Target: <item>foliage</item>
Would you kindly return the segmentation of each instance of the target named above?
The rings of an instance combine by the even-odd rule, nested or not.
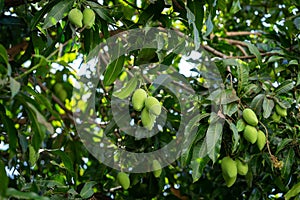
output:
[[[300,125],[300,63],[300,4],[297,0],[285,1],[193,0],[160,0],[156,1],[112,0],[95,1],[89,0],[51,0],[17,1],[1,0],[0,5],[0,134],[0,199],[181,199],[262,199],[291,198],[300,199],[300,151],[299,147]],[[86,63],[90,52],[99,44],[111,36],[126,30],[147,27],[158,27],[172,29],[193,39],[195,47],[207,50],[222,76],[223,88],[210,93],[205,85],[207,81],[197,69],[193,69],[193,76],[185,77],[199,96],[194,102],[194,109],[199,109],[200,113],[187,125],[187,130],[197,129],[197,133],[185,154],[162,170],[159,178],[150,173],[133,173],[129,175],[131,186],[125,191],[116,180],[118,171],[101,163],[86,150],[75,127],[72,112],[72,95],[76,71],[80,62]],[[180,71],[180,56],[150,48],[144,48],[120,57],[109,64],[99,85],[100,90],[96,97],[96,109],[101,119],[106,122],[111,122],[111,127],[107,126],[107,133],[116,144],[121,140],[122,146],[131,151],[150,151],[153,147],[160,148],[169,142],[175,135],[168,130],[178,129],[180,107],[177,101],[165,88],[161,94],[155,94],[167,112],[167,123],[160,133],[150,138],[137,141],[124,135],[113,122],[110,103],[115,81],[130,73],[133,67],[148,63],[161,63],[173,66],[176,70]],[[267,145],[260,151],[256,144],[249,143],[243,136],[244,123],[242,113],[245,108],[251,108],[257,115],[259,122],[256,128],[264,132],[267,138]],[[228,189],[222,176],[220,161],[227,156],[248,163],[249,169],[245,176],[238,175],[235,184]],[[83,11],[87,6],[97,14],[92,28],[78,28],[69,22],[67,14],[73,7]],[[115,94],[127,98],[139,82],[134,77],[123,91]],[[287,117],[276,117],[276,105],[287,110]],[[218,107],[216,111],[211,109],[211,105]],[[151,86],[141,84],[150,90]],[[154,42],[159,43],[159,38],[155,38]],[[140,119],[135,115],[135,123]]]

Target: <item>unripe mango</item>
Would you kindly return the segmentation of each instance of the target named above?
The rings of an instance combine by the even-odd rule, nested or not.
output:
[[[244,108],[243,115],[242,113],[244,119],[249,125],[256,126],[258,123],[258,119],[255,113],[252,109],[248,108],[246,108],[245,110]]]
[[[158,160],[153,160],[153,161],[152,165],[154,170],[153,173],[156,178],[160,177],[162,171],[161,166]]]
[[[80,28],[82,27],[82,22],[83,16],[82,12],[78,9],[77,8],[73,8],[68,14],[68,18],[71,23]]]
[[[276,104],[275,107],[276,113],[282,117],[286,117],[287,115],[287,110],[286,109],[281,107],[280,105]]]
[[[230,187],[235,183],[237,176],[231,178],[223,174],[223,177],[225,181],[227,187]]]
[[[257,132],[256,128],[250,125],[246,125],[245,129],[244,130],[244,138],[252,144],[254,144],[257,140]]]
[[[126,190],[130,187],[130,180],[127,174],[123,172],[119,172],[117,175],[117,180],[122,187]]]
[[[155,115],[151,114],[146,108],[144,108],[141,113],[141,120],[143,124],[143,126],[149,130],[152,130],[156,116],[155,118]]]
[[[132,103],[134,110],[139,111],[141,111],[143,108],[145,104],[145,100],[147,99],[147,94],[145,90],[141,89],[137,89],[133,94],[132,99]]]
[[[271,117],[274,122],[280,122],[281,116],[279,115],[275,112],[274,112]]]
[[[85,8],[83,12],[83,25],[88,29],[89,29],[94,25],[95,19],[95,14],[93,10],[89,8]]]
[[[151,97],[151,96],[147,98],[145,102],[145,105],[147,109],[148,109],[150,113],[156,115],[156,116],[160,115],[161,111],[161,107],[162,107],[158,100],[154,97]]]
[[[246,175],[248,172],[248,164],[243,162],[238,159],[236,162],[237,166],[237,170],[238,174],[242,175]]]
[[[266,136],[263,131],[259,130],[258,129],[257,136],[257,145],[260,151],[263,149],[266,143]]]
[[[237,167],[236,163],[232,158],[228,157],[224,157],[221,162],[221,164],[222,174],[223,174],[228,177],[231,178],[233,178],[237,176]]]

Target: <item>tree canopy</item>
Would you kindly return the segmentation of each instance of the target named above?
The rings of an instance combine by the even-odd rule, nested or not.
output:
[[[0,0],[0,176],[0,199],[201,199],[300,199],[300,147],[299,143],[300,129],[300,3],[295,0],[268,1],[264,0],[146,0]]]

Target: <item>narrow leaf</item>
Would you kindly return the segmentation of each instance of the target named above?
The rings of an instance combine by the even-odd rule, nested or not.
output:
[[[231,7],[230,12],[230,13],[234,14],[238,12],[240,9],[241,11],[241,8],[239,0],[234,0]]]
[[[259,114],[261,113],[261,109],[262,105],[265,95],[266,94],[257,94],[259,95],[255,96],[250,105],[250,107],[257,113],[255,114]]]
[[[246,43],[248,47],[250,52],[254,55],[255,55],[258,60],[259,65],[262,65],[262,59],[259,51],[257,47],[254,45],[248,42],[244,42]]]
[[[222,125],[220,122],[216,122],[216,123],[210,125],[207,131],[206,135],[206,139],[207,151],[208,155],[212,160],[214,162],[216,161],[220,150],[220,148],[222,137]]]
[[[121,72],[123,68],[123,65],[125,60],[125,56],[120,56],[119,58],[110,63],[106,69],[105,73],[104,74],[104,78],[103,82],[105,86],[111,85],[117,78]]]
[[[109,14],[107,10],[102,7],[98,4],[94,2],[90,1],[86,1],[86,2],[96,13],[100,17],[104,20],[110,23],[114,23],[113,19]]]
[[[39,157],[38,153],[36,152],[33,146],[29,145],[29,161],[31,166],[34,166],[36,163]]]
[[[68,11],[70,11],[74,2],[73,0],[63,0],[65,1],[61,1],[54,6],[47,15],[45,19],[44,25],[43,28],[46,29],[54,25],[65,16],[66,16]]]
[[[288,200],[292,198],[293,197],[294,197],[300,193],[300,182],[298,183],[291,188],[284,196],[286,200]]]
[[[10,83],[11,97],[12,99],[19,91],[21,86],[20,83],[11,77],[10,78]]]
[[[294,85],[293,81],[291,80],[287,80],[283,82],[283,84],[282,82],[278,88],[277,87],[275,91],[274,91],[277,95],[286,93],[290,90],[293,89]]]
[[[0,187],[0,198],[5,195],[8,185],[9,180],[7,176],[5,168],[5,164],[1,161],[3,160],[0,160],[0,178],[1,182]]]
[[[271,115],[273,107],[274,107],[274,101],[271,99],[266,98],[268,97],[264,97],[263,104],[263,117],[267,119]]]
[[[231,129],[233,134],[232,137],[233,144],[232,147],[232,152],[235,152],[237,149],[239,145],[240,134],[239,136],[238,131],[238,130],[235,124],[227,120],[226,120],[229,125],[230,129]]]
[[[8,57],[6,49],[3,45],[0,44],[0,60],[1,62],[1,58],[7,66],[8,64]]]
[[[85,183],[85,184],[80,192],[80,196],[85,199],[89,198],[90,197],[94,194],[93,187],[96,183],[97,182],[92,181],[90,182]]]
[[[114,96],[120,98],[120,99],[124,99],[128,97],[136,88],[138,81],[136,77],[132,77],[134,78],[131,78],[125,86],[118,91],[113,93]]]
[[[293,163],[294,163],[295,159],[295,153],[293,148],[290,148],[288,152],[285,156],[285,158],[282,170],[281,172],[282,172],[283,177],[287,179],[289,176],[291,172]]]

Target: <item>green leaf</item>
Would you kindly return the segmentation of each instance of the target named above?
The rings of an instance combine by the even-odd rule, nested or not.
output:
[[[29,161],[31,166],[34,166],[36,163],[39,157],[39,156],[38,152],[36,152],[33,146],[29,145]]]
[[[225,121],[229,124],[229,126],[233,133],[232,138],[233,143],[232,148],[232,152],[235,152],[239,146],[239,143],[240,135],[239,135],[237,127],[236,128],[235,124],[228,120]]]
[[[46,29],[54,25],[60,20],[67,15],[67,12],[71,10],[72,6],[73,6],[74,0],[64,0],[62,1],[61,1],[54,6],[47,15],[44,22],[43,29]]]
[[[120,98],[120,99],[124,99],[126,98],[135,90],[138,83],[138,81],[136,77],[132,77],[134,78],[131,78],[125,86],[116,92],[113,93],[114,96]]]
[[[268,99],[265,95],[263,102],[263,117],[267,119],[271,115],[272,111],[272,110],[274,107],[274,101],[272,99]]]
[[[278,146],[275,154],[277,154],[282,150],[286,148],[289,148],[288,144],[292,142],[293,140],[294,139],[286,138],[284,139],[280,142]]]
[[[293,65],[298,65],[298,61],[296,60],[291,60],[290,62],[289,60],[288,66]]]
[[[300,17],[298,17],[294,19],[293,22],[297,29],[300,30]]]
[[[295,153],[293,148],[290,148],[287,154],[285,154],[285,158],[282,170],[281,171],[282,174],[285,179],[287,179],[289,176],[291,172],[293,163],[295,162]]]
[[[53,125],[52,127],[51,123],[47,122],[44,116],[44,115],[41,114],[32,104],[28,103],[27,103],[30,108],[34,111],[37,119],[40,124],[44,125],[51,134],[55,133],[54,132]]]
[[[11,97],[12,98],[19,92],[21,85],[20,83],[11,77],[10,78],[10,83]]]
[[[206,142],[204,141],[201,142],[196,144],[193,151],[193,155],[191,163],[192,173],[193,182],[195,182],[199,180],[203,173],[203,170],[206,165],[209,161],[210,160],[207,154]]]
[[[0,160],[0,178],[1,182],[0,187],[0,200],[1,198],[1,197],[5,196],[5,195],[8,185],[9,180],[7,176],[5,168],[5,164],[1,161],[3,160]]]
[[[198,49],[200,46],[202,29],[203,25],[204,13],[204,9],[203,5],[204,5],[202,1],[187,1],[187,7],[186,5],[188,23],[193,26],[193,30],[195,46],[197,46],[194,48]]]
[[[300,193],[300,182],[299,182],[293,186],[284,196],[286,200],[288,200],[293,197],[294,197]],[[300,19],[299,22],[300,24]]]
[[[3,61],[7,66],[9,63],[8,55],[6,49],[3,45],[1,45],[0,43],[0,61],[3,60]]]
[[[262,65],[262,59],[259,51],[258,48],[254,45],[248,42],[245,42],[245,45],[246,43],[248,47],[250,52],[255,55],[258,60],[258,64],[261,65]]]
[[[18,141],[18,136],[17,131],[14,125],[14,123],[9,117],[5,115],[6,111],[4,107],[0,104],[0,118],[8,135],[9,141],[9,143],[10,157],[14,156],[16,152]]]
[[[230,13],[234,14],[238,12],[240,9],[241,11],[241,8],[239,0],[234,0],[231,7],[230,12]]]
[[[60,157],[62,162],[63,162],[65,169],[67,169],[71,174],[75,175],[73,164],[72,160],[71,159],[66,152],[59,150],[46,150],[49,151],[51,153],[56,155]]]
[[[85,199],[90,197],[94,194],[93,187],[93,186],[97,184],[96,182],[93,181],[89,182],[85,183],[85,184],[80,192],[80,196]]]
[[[287,80],[285,81],[278,86],[278,89],[277,87],[275,91],[274,91],[276,95],[287,93],[288,91],[294,88],[294,84],[292,80]]]
[[[46,197],[39,196],[37,193],[31,192],[22,192],[13,188],[8,188],[6,193],[6,197],[7,196],[11,198],[13,197],[18,199],[22,199],[37,200],[50,200],[50,198]]]
[[[236,91],[233,89],[228,89],[224,90],[220,89],[217,89],[209,95],[210,96],[206,98],[209,100],[214,101],[217,105],[224,104],[228,104],[239,100],[238,96],[236,95]]]
[[[274,55],[270,57],[267,62],[268,62],[268,63],[277,61],[282,59],[285,57]]]
[[[217,159],[218,158],[221,145],[222,137],[222,131],[223,127],[221,123],[219,122],[215,122],[217,123],[210,124],[210,125],[206,133],[206,137],[207,153],[210,158],[213,162],[214,163]]]
[[[110,23],[114,23],[114,22],[113,18],[109,15],[108,11],[102,7],[98,4],[94,2],[90,1],[86,1],[86,2],[96,13],[100,17],[104,20]]]
[[[209,35],[212,31],[214,26],[213,25],[211,17],[212,18],[211,13],[210,12],[209,14],[206,21],[205,26],[206,24],[206,31],[204,35],[205,37]]]
[[[234,102],[233,103],[225,104],[223,107],[223,113],[226,115],[231,116],[238,111],[238,103]]]
[[[244,62],[240,60],[237,60],[238,65],[237,66],[238,83],[238,93],[240,93],[244,88],[244,87],[248,85],[249,73],[249,68],[247,64],[247,63]]]
[[[250,106],[256,113],[257,114],[259,115],[261,113],[261,109],[263,101],[265,97],[265,94],[257,94],[259,95],[255,96],[250,105]]]
[[[105,86],[111,85],[117,78],[121,72],[123,68],[123,66],[125,59],[125,55],[121,56],[109,64],[104,74],[104,78],[103,82]]]

